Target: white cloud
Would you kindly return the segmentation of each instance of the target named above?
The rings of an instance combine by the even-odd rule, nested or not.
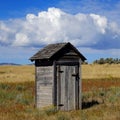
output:
[[[105,32],[106,27],[107,29],[107,19],[104,17],[99,16],[101,15],[90,14],[90,15],[93,19],[94,20],[94,24],[97,26],[100,26],[98,27],[104,35]]]
[[[16,38],[14,42],[13,41],[13,46],[25,46],[29,44],[29,39],[27,35],[22,33],[17,33],[15,37]]]
[[[49,8],[48,11],[43,11],[38,13],[38,15],[31,14],[27,14],[25,19],[16,19],[5,21],[1,21],[0,24],[0,44],[2,45],[17,46],[30,46],[34,47],[36,46],[40,46],[44,44],[60,42],[72,42],[74,45],[84,47],[91,47],[97,49],[103,49],[120,48],[120,29],[116,22],[109,22],[109,21],[105,16],[101,16],[96,14],[85,14],[79,13],[74,15],[66,13],[59,9],[55,8]]]

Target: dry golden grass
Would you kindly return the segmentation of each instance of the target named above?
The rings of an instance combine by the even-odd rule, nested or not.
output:
[[[82,78],[85,79],[94,79],[98,78],[96,79],[107,78],[120,78],[120,64],[110,64],[112,65],[107,64],[103,65],[96,64],[92,64],[90,65],[82,65]]]
[[[0,66],[0,82],[19,82],[34,81],[35,79],[35,70],[34,66]],[[106,64],[104,65],[94,65],[90,64],[92,65],[82,65],[82,79],[94,79],[109,78],[107,79],[112,78],[120,78],[120,64],[116,64],[115,66],[115,64],[111,65]]]
[[[35,73],[34,66],[0,66],[0,82],[9,82],[7,83],[12,82],[16,82],[14,83],[19,82],[25,82],[28,81],[26,82],[33,81],[34,81],[35,77]]]

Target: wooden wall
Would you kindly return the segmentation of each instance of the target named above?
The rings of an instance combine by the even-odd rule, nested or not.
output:
[[[40,67],[36,67],[36,102],[37,108],[39,108],[47,106],[52,105],[53,101],[53,94],[52,96],[53,92],[52,94],[53,90],[52,92],[53,86],[53,66],[38,66]]]

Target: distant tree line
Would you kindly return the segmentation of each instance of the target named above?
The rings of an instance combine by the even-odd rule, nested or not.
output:
[[[120,64],[120,59],[116,58],[101,58],[92,62],[95,64]]]

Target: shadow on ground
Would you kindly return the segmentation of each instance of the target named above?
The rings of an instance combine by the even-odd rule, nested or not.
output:
[[[101,104],[97,101],[95,100],[93,100],[89,102],[82,102],[82,109],[86,109],[92,107],[96,105],[97,105]]]

